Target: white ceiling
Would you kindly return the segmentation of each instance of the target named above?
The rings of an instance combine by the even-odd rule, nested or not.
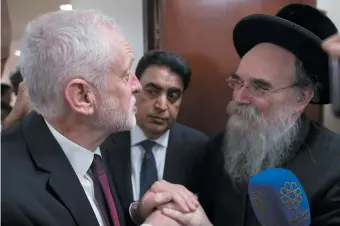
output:
[[[12,40],[17,40],[21,38],[24,31],[27,23],[31,20],[40,15],[47,12],[59,10],[59,5],[69,3],[69,0],[7,0],[12,29]]]

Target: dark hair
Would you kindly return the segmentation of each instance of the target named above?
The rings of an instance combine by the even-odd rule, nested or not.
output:
[[[12,107],[7,103],[1,101],[1,121],[2,121],[9,115],[12,110]]]
[[[10,89],[11,91],[11,86],[7,85],[8,84],[1,83],[1,96],[5,95],[7,91],[8,92]]]
[[[320,100],[319,91],[319,87],[320,85],[314,77],[308,74],[304,67],[302,62],[298,59],[296,59],[295,62],[296,72],[295,83],[297,88],[301,89],[312,88],[314,92],[314,97],[313,95],[312,101],[317,102]]]
[[[136,76],[139,80],[142,76],[142,75],[147,68],[154,65],[157,66],[164,66],[168,68],[172,72],[178,75],[181,79],[183,83],[184,90],[186,90],[190,82],[191,72],[191,70],[189,64],[183,59],[178,55],[176,53],[165,51],[150,51],[143,56],[138,63],[136,69]]]
[[[13,88],[13,92],[14,92],[16,96],[18,92],[18,87],[19,85],[23,80],[20,70],[21,69],[17,66],[11,73],[9,77],[9,79],[11,83]]]

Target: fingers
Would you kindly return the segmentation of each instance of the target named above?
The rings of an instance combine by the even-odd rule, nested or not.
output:
[[[143,225],[152,225],[156,226],[160,225],[173,226],[180,226],[181,224],[171,218],[168,217],[163,214],[160,210],[156,210],[145,220]]]
[[[182,190],[178,193],[185,201],[187,206],[189,207],[190,211],[195,211],[199,203],[198,202],[195,196],[184,187],[180,189]]]
[[[340,57],[340,36],[338,34],[330,37],[323,42],[322,47],[329,55],[333,56]]]
[[[155,192],[153,193],[164,192],[170,192],[172,187],[171,184],[164,180],[159,180],[161,181],[157,181],[151,186],[150,191]]]
[[[184,214],[178,211],[171,209],[167,208],[163,208],[162,210],[162,214],[163,214],[168,217],[172,219],[177,221],[178,222],[183,225],[188,225],[190,220],[190,218],[189,218]]]
[[[172,194],[172,201],[173,201],[177,204],[178,204],[181,210],[182,211],[187,213],[190,212],[191,207],[190,206],[189,200],[186,200],[187,197],[183,196],[183,194],[177,193],[178,192]]]
[[[185,188],[184,186],[180,185],[175,185],[162,180],[162,181],[155,182],[151,188],[152,191],[156,193],[158,192],[162,192],[166,191],[170,192],[172,196],[172,200],[177,204],[178,204],[181,209],[181,211],[186,212],[195,211],[199,205],[199,203],[196,196]]]
[[[174,202],[170,202],[168,203],[167,203],[157,207],[157,209],[161,210],[161,209],[165,208],[177,210],[177,211],[181,211],[180,207],[175,203]]]
[[[200,205],[198,201],[198,197],[194,194],[188,190],[184,187],[184,188],[186,192],[190,198],[193,204],[197,207]]]
[[[169,202],[171,201],[171,194],[167,192],[163,192],[155,194],[151,193],[152,192],[147,192],[144,196],[140,202],[140,208],[141,216],[144,218],[150,214],[153,210],[159,206]]]

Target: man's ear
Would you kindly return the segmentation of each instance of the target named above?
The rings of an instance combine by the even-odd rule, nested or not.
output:
[[[71,109],[79,114],[88,116],[93,114],[94,112],[96,98],[95,97],[94,91],[92,87],[89,83],[82,79],[76,78],[77,79],[72,79],[67,85],[64,91],[64,96],[66,101]]]
[[[300,93],[299,97],[297,101],[298,107],[298,111],[304,111],[304,110],[310,102],[314,96],[314,90],[311,88],[306,88],[308,89],[303,89]]]

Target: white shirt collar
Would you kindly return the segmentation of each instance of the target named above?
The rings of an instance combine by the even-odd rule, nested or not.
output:
[[[64,152],[69,161],[72,166],[78,177],[82,177],[86,174],[90,167],[92,163],[94,156],[94,154],[97,154],[101,156],[101,153],[99,147],[93,152],[82,147],[70,140],[65,137],[61,134],[51,125],[45,120],[46,123],[48,127],[52,134],[55,138]]]
[[[148,139],[145,135],[141,128],[137,125],[135,125],[131,130],[131,146],[134,146],[143,141]],[[167,148],[168,144],[169,135],[170,131],[168,129],[163,135],[156,139],[149,139],[164,147]]]

